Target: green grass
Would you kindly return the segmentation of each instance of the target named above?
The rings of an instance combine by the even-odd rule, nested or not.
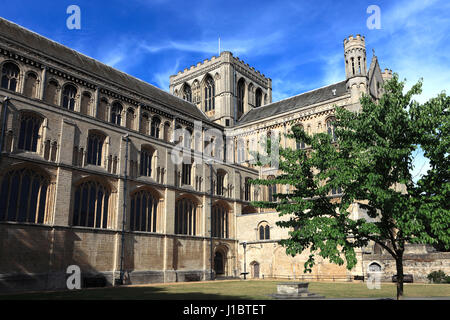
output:
[[[287,281],[261,280],[253,280],[243,281],[237,280],[235,281],[223,281],[150,285],[108,288],[96,288],[71,291],[30,293],[8,295],[0,295],[0,300],[19,299],[105,299],[143,299],[150,300],[173,299],[185,299],[194,300],[198,299],[211,300],[221,300],[244,299],[249,300],[258,299],[270,299],[270,294],[276,293],[276,283]],[[309,291],[322,295],[328,298],[395,298],[396,294],[395,284],[389,283],[381,283],[381,289],[368,289],[365,283],[336,283],[310,282]],[[405,297],[450,297],[450,284],[404,284]]]

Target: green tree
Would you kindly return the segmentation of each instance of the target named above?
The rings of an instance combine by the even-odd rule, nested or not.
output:
[[[384,86],[385,93],[377,103],[367,96],[361,98],[361,111],[351,112],[343,108],[336,108],[334,126],[334,137],[328,133],[307,134],[300,128],[294,127],[289,137],[305,142],[310,147],[305,150],[294,150],[280,147],[279,174],[274,180],[256,179],[252,183],[266,186],[275,184],[288,185],[290,192],[275,194],[276,202],[254,202],[254,206],[276,209],[280,216],[288,215],[290,219],[276,222],[278,226],[291,229],[288,238],[280,241],[286,248],[286,253],[293,256],[309,248],[311,253],[305,265],[305,272],[311,272],[316,254],[338,265],[345,264],[350,271],[358,261],[354,249],[367,246],[371,240],[384,248],[396,260],[397,278],[397,299],[403,299],[403,256],[406,243],[427,243],[450,250],[449,226],[450,222],[448,165],[449,135],[449,99],[444,93],[422,105],[411,99],[413,95],[421,94],[421,80],[404,94],[404,83],[398,81],[398,74],[391,79]],[[421,145],[433,168],[416,183],[412,181],[411,172],[414,152]],[[366,214],[355,219],[351,215],[351,208],[356,205]],[[343,190],[339,197],[330,196],[333,190]]]

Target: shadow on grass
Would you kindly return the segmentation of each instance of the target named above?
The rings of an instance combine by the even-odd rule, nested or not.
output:
[[[209,294],[202,292],[167,292],[166,289],[158,287],[115,287],[111,288],[96,288],[67,291],[40,292],[0,295],[0,300],[247,300],[252,298],[249,296],[225,295],[214,293]]]

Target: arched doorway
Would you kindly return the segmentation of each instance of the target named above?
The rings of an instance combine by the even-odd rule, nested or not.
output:
[[[254,278],[259,278],[260,276],[260,264],[257,262],[255,261],[251,263],[251,277]]]
[[[224,275],[224,258],[222,252],[218,251],[216,251],[214,258],[214,268],[216,275]]]
[[[382,270],[382,269],[381,265],[376,262],[372,262],[369,266],[369,272],[381,272]]]

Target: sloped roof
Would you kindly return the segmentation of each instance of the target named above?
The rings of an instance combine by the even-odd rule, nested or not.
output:
[[[105,81],[114,83],[119,86],[123,87],[141,95],[157,101],[169,106],[177,111],[183,112],[206,121],[209,121],[205,114],[194,105],[154,86],[111,67],[58,43],[33,32],[7,20],[0,18],[0,35],[14,42],[18,43],[35,51],[78,69],[82,70],[88,74],[101,78]]]
[[[238,121],[238,125],[270,117],[279,114],[311,105],[329,100],[334,99],[347,94],[346,85],[346,81],[342,81],[337,83],[301,94],[276,102],[253,109],[246,114]],[[335,89],[335,95],[333,92]]]

